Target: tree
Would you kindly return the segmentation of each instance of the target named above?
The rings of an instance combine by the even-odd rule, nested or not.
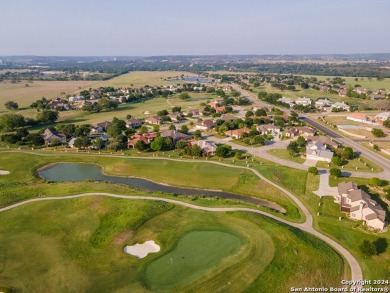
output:
[[[383,122],[383,126],[387,127],[385,128],[390,128],[390,119],[387,119],[387,120]]]
[[[78,149],[87,147],[89,143],[88,139],[85,137],[79,137],[75,139],[74,143],[74,147],[78,148]]]
[[[306,144],[306,140],[301,136],[300,135],[296,141],[299,147],[301,147],[301,148],[305,146]]]
[[[77,125],[73,133],[74,136],[79,137],[81,136],[84,137],[88,136],[91,131],[92,127],[92,125],[88,124]]]
[[[185,133],[183,134],[188,134],[188,132],[189,130],[187,125],[182,125],[181,130],[180,128],[180,132]]]
[[[338,156],[334,156],[331,160],[331,163],[337,166],[341,166],[342,165],[342,161]]]
[[[190,99],[191,98],[189,94],[185,92],[181,93],[180,92],[179,99],[184,100]]]
[[[340,152],[341,158],[345,160],[349,160],[353,158],[354,154],[353,149],[350,147],[346,147]]]
[[[75,124],[63,124],[56,126],[57,130],[64,134],[68,137],[69,137],[73,136],[76,129],[76,128]],[[88,135],[89,131],[86,135],[82,135],[84,136]]]
[[[179,106],[174,106],[171,110],[172,113],[179,112],[181,112],[181,107]]]
[[[201,148],[197,145],[196,144],[192,146],[191,149],[191,155],[195,157],[200,157],[202,152]]]
[[[37,119],[40,123],[45,124],[53,123],[59,118],[59,114],[58,111],[46,110],[42,110],[44,111],[39,112],[37,116]]]
[[[146,144],[141,140],[140,140],[136,142],[135,147],[138,151],[145,151],[147,148]]]
[[[152,142],[151,142],[150,146],[152,150],[157,151],[159,151],[163,149],[164,145],[164,137],[160,137],[162,136],[158,137]]]
[[[228,157],[231,151],[232,151],[232,147],[229,145],[221,145],[216,148],[216,156],[224,158]]]
[[[22,115],[16,114],[4,114],[0,116],[0,130],[5,131],[12,131],[18,128],[25,126],[25,119]]]
[[[291,156],[295,156],[299,154],[300,151],[298,143],[295,141],[291,141],[287,147],[287,149],[289,152]]]
[[[262,108],[261,109],[257,109],[255,112],[255,115],[258,116],[267,116],[266,110]]]
[[[200,130],[196,130],[195,132],[194,130],[193,137],[197,140],[202,139],[202,135]]]
[[[27,135],[26,139],[27,143],[28,143],[35,146],[39,146],[44,145],[44,140],[40,134],[35,133]]]
[[[309,84],[305,82],[302,82],[300,85],[302,89],[308,89],[309,88]]]
[[[173,124],[172,123],[169,127],[169,130],[176,130],[176,126]]]
[[[370,185],[377,187],[382,186],[383,182],[382,180],[376,177],[373,177],[369,179],[369,185]]]
[[[105,146],[105,142],[99,137],[91,141],[92,148],[95,149],[99,150],[103,148]]]
[[[308,172],[315,175],[318,174],[318,169],[314,166],[308,168]]]
[[[160,130],[160,126],[158,125],[153,125],[153,132],[159,132]]]
[[[106,110],[117,109],[119,104],[120,103],[114,100],[111,100],[107,98],[102,98],[98,100],[98,105],[99,105],[101,109]]]
[[[340,169],[336,168],[330,168],[330,175],[337,177],[342,177],[342,173]]]
[[[141,127],[139,132],[141,133],[139,134],[144,134],[148,132],[148,128],[145,126],[143,126]]]
[[[5,109],[12,110],[17,110],[18,108],[18,104],[16,102],[12,101],[8,101],[3,105],[7,108]]]
[[[372,134],[377,137],[384,137],[385,135],[385,134],[381,129],[373,128],[371,131]]]
[[[188,145],[188,143],[182,140],[179,140],[176,144],[176,146],[175,144],[176,149],[183,149],[187,147]]]
[[[374,243],[366,239],[365,238],[359,247],[362,254],[366,256],[370,256],[378,254],[377,253],[377,249]]]

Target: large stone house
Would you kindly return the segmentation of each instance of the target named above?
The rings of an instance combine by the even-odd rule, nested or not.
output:
[[[196,140],[198,141],[194,141],[190,144],[194,145],[198,145],[201,149],[204,156],[210,156],[215,155],[216,150],[217,146],[216,145],[213,141],[205,140]]]
[[[63,134],[57,132],[48,128],[44,131],[44,132],[42,136],[46,145],[50,145],[54,142],[58,142],[62,144],[66,143],[66,136]]]
[[[338,194],[334,196],[335,202],[340,204],[341,211],[347,213],[351,219],[356,220],[363,220],[368,228],[379,231],[383,230],[385,226],[385,221],[386,213],[384,209],[373,200],[371,198],[369,194],[358,188],[354,182],[343,182],[338,185]]]

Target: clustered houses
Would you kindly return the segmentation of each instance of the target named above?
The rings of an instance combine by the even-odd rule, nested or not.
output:
[[[306,147],[306,159],[312,160],[319,161],[331,162],[331,160],[333,156],[334,155],[332,151],[328,150],[325,145],[320,142],[309,141]]]
[[[385,221],[386,213],[382,207],[372,200],[369,194],[358,188],[354,182],[343,182],[338,185],[338,194],[334,198],[336,203],[340,204],[341,211],[347,213],[351,219],[356,220],[363,220],[368,228],[373,230],[380,231],[384,229],[385,225]]]
[[[290,138],[298,136],[302,136],[307,139],[308,137],[312,137],[315,136],[316,132],[316,131],[309,127],[303,126],[301,127],[293,127],[288,129],[285,135],[286,137],[290,137]]]
[[[385,112],[378,114],[375,116],[367,116],[366,114],[362,113],[355,112],[349,114],[346,119],[349,120],[362,123],[368,124],[379,125],[381,124],[388,119],[390,119],[390,112]]]

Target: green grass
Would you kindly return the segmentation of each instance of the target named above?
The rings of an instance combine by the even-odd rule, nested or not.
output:
[[[0,199],[0,206],[8,205],[13,202],[41,195],[61,195],[84,192],[77,183],[59,183],[51,184],[43,183],[34,176],[34,170],[47,164],[55,162],[82,162],[99,164],[104,168],[104,172],[110,175],[129,176],[134,176],[152,180],[160,183],[183,187],[207,189],[216,189],[265,199],[277,203],[287,210],[286,216],[297,221],[301,216],[298,209],[291,199],[280,191],[257,177],[252,172],[241,169],[236,169],[217,165],[194,162],[179,162],[164,160],[144,160],[128,158],[116,158],[92,156],[66,155],[66,154],[49,157],[20,153],[0,153],[0,158],[2,162],[2,168],[11,172],[10,175],[0,177],[1,194]],[[102,184],[89,183],[95,192],[104,189]]]
[[[288,150],[286,149],[271,149],[273,150],[268,150],[267,153],[280,158],[291,161],[301,164],[305,162],[305,159],[304,159],[299,156],[291,156]]]
[[[173,289],[178,286],[190,283],[197,279],[207,277],[211,271],[216,269],[229,256],[237,254],[242,245],[245,240],[241,237],[230,233],[218,231],[193,231],[183,236],[172,251],[151,263],[146,269],[145,274],[147,282],[150,283],[152,289]],[[271,238],[267,238],[261,243],[269,250],[275,250]],[[269,264],[273,257],[273,253],[268,253],[265,257],[266,259],[265,266]]]
[[[150,272],[160,262],[176,255],[180,258],[181,252],[192,259],[196,251],[205,255],[214,254],[206,265],[204,258],[192,263],[192,274],[184,280],[166,276],[164,286],[175,289],[175,291],[214,292],[219,289],[225,292],[260,292],[285,292],[291,286],[299,284],[310,286],[336,286],[343,277],[343,262],[339,255],[324,243],[305,233],[260,216],[243,213],[210,213],[178,207],[159,202],[132,201],[91,196],[85,198],[47,202],[32,203],[0,214],[0,256],[1,262],[0,286],[30,292],[149,292],[153,287]],[[123,253],[123,246],[143,242],[147,240],[155,240],[162,250],[141,260]],[[105,215],[109,215],[115,228],[104,235],[108,238],[98,247],[91,240],[96,231],[100,229]],[[192,239],[200,247],[189,249],[188,243],[181,249],[186,236],[192,235],[193,231],[211,231],[219,234],[203,235],[198,239]],[[216,248],[230,249],[231,254]],[[219,238],[229,242],[220,241],[214,246]],[[162,278],[155,281],[162,282]]]
[[[375,164],[367,159],[363,157],[361,157],[350,160],[343,161],[343,165],[341,166],[337,166],[331,163],[330,163],[330,167],[328,167],[329,163],[325,162],[320,162],[320,160],[317,164],[317,167],[323,168],[340,168],[343,170],[348,171],[352,171],[373,172],[382,172],[383,170],[381,167]]]

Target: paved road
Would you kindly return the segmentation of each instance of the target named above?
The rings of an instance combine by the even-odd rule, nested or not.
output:
[[[377,155],[377,154],[354,141],[341,135],[334,131],[322,125],[310,118],[304,116],[304,120],[309,124],[331,137],[335,138],[338,141],[344,145],[352,147],[354,151],[358,152],[365,157],[376,164],[382,167],[385,170],[381,174],[381,178],[386,179],[390,179],[390,160],[381,156]]]
[[[101,196],[131,200],[142,200],[161,201],[194,209],[212,212],[233,212],[238,211],[254,213],[262,215],[296,228],[300,229],[313,235],[326,242],[341,254],[348,262],[351,268],[351,279],[356,281],[362,279],[362,274],[360,266],[354,257],[350,254],[351,253],[333,240],[317,231],[312,227],[312,223],[307,222],[300,224],[291,222],[280,218],[271,214],[261,211],[249,208],[218,208],[204,207],[171,199],[158,197],[142,196],[131,196],[108,193],[84,193],[70,196],[49,197],[36,198],[17,203],[0,209],[0,212],[2,212],[10,210],[29,203],[56,200],[64,200],[96,195]]]

